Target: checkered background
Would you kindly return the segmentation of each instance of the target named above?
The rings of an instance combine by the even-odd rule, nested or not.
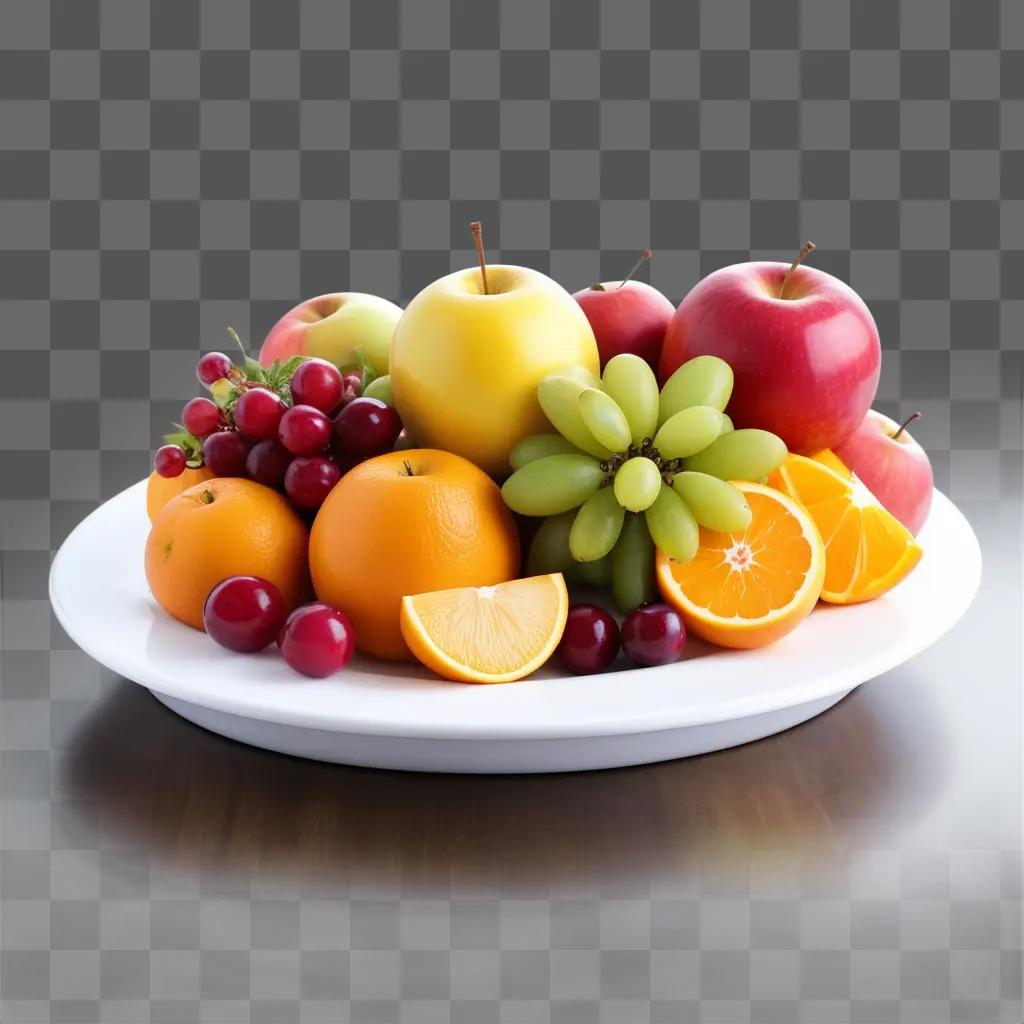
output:
[[[0,509],[2,572],[0,1019],[21,1022],[464,1021],[1015,1021],[1020,1019],[1019,515],[1024,304],[1024,6],[1017,0],[504,0],[2,0],[0,18]],[[806,237],[818,243],[813,263],[851,282],[873,309],[885,351],[878,407],[893,415],[924,412],[914,432],[931,451],[938,482],[971,515],[994,566],[967,628],[901,674],[901,689],[926,708],[939,695],[970,723],[993,701],[963,695],[949,669],[981,650],[997,701],[990,719],[899,755],[909,737],[929,735],[926,711],[888,747],[901,704],[876,683],[806,730],[712,759],[556,783],[410,779],[292,763],[200,735],[80,654],[50,619],[45,580],[51,553],[90,508],[147,473],[151,450],[194,388],[197,353],[227,346],[227,324],[257,344],[275,318],[304,296],[360,289],[406,303],[429,280],[471,261],[469,220],[482,219],[491,259],[533,265],[572,289],[622,273],[649,244],[651,281],[677,301],[701,275],[735,260],[791,257]],[[302,860],[302,847],[260,832],[260,799],[303,828],[328,828],[338,805],[359,810],[371,856],[351,839],[343,870]],[[447,844],[494,801],[509,801],[515,827],[489,822],[503,842],[484,850]],[[259,842],[244,856],[217,845],[221,822],[242,817]],[[420,797],[449,828],[410,833],[390,807],[421,814]],[[889,751],[889,762],[853,774],[841,758],[868,743]],[[813,781],[795,810],[787,798],[800,757]],[[214,806],[206,789],[233,770],[238,788]],[[560,842],[589,873],[556,872]],[[442,883],[423,868],[448,864]],[[740,787],[716,790],[717,772]]]

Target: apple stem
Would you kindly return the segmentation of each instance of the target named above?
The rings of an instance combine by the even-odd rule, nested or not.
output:
[[[406,475],[410,477],[414,476],[414,472],[409,460],[403,460],[403,466]]]
[[[485,255],[482,237],[482,224],[478,220],[470,223],[470,229],[473,236],[476,249],[479,261],[482,281],[483,291],[484,295],[490,295],[489,291],[487,279]]]
[[[796,257],[788,269],[784,278],[779,294],[780,299],[784,298],[787,287],[791,277],[797,268],[803,261],[816,247],[814,243],[808,240],[804,243]]]
[[[621,282],[617,288],[622,288],[628,282],[644,263],[650,260],[653,252],[649,249],[645,249]]]
[[[914,411],[899,427],[897,431],[892,436],[892,440],[897,440],[907,427],[911,423],[921,418],[923,414],[919,411]]]

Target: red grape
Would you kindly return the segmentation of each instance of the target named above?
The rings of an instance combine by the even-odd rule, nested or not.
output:
[[[161,477],[174,478],[180,475],[186,467],[186,458],[183,449],[177,445],[164,445],[156,451],[154,459],[154,469]]]
[[[226,424],[226,420],[220,408],[210,399],[203,397],[197,397],[188,401],[182,409],[182,424],[190,433],[199,438],[207,436]]]
[[[208,387],[218,380],[227,377],[232,368],[232,364],[225,354],[218,352],[211,352],[203,355],[198,362],[196,371],[197,377],[201,383]]]
[[[682,653],[687,639],[685,627],[680,615],[666,603],[654,602],[637,607],[622,623],[622,643],[625,653],[639,666],[646,667],[669,664],[678,660]]]
[[[327,605],[314,602],[295,609],[287,618],[277,638],[277,642],[285,661],[296,671],[315,678],[323,678],[342,668],[351,659],[355,646],[355,634],[352,624],[345,614]]]
[[[605,671],[615,659],[620,646],[619,627],[612,616],[596,605],[581,603],[570,608],[559,648],[560,659],[565,668],[574,673],[587,674]]]
[[[309,405],[325,413],[331,413],[341,402],[344,387],[341,373],[333,364],[324,359],[312,358],[300,364],[292,376],[290,384],[292,396],[296,404]]]
[[[211,591],[204,605],[203,618],[207,634],[220,645],[234,651],[248,653],[262,650],[276,638],[286,618],[286,606],[278,588],[271,582],[256,576],[235,576],[224,580]]]
[[[391,449],[402,428],[402,423],[395,409],[378,399],[362,397],[354,400],[344,407],[335,419],[335,442],[338,450],[346,454],[362,456],[371,456]]]
[[[335,453],[330,456],[332,461],[337,465],[342,475],[348,472],[356,466],[366,460],[361,457]]]
[[[341,471],[338,465],[324,456],[315,455],[295,458],[288,467],[284,481],[285,491],[292,504],[301,509],[309,510],[318,509],[341,476]]]
[[[341,405],[344,406],[362,395],[362,383],[363,377],[361,372],[357,371],[347,371],[342,375],[343,383],[343,388],[341,400]]]
[[[250,450],[246,459],[246,471],[248,476],[255,481],[276,489],[282,487],[286,471],[292,459],[292,455],[276,440],[260,441]]]
[[[208,436],[203,443],[202,452],[204,463],[216,477],[239,477],[245,475],[246,461],[251,446],[250,442],[234,431],[218,431]]]
[[[295,405],[282,416],[278,428],[278,437],[282,445],[294,455],[312,455],[323,451],[331,440],[333,425],[331,420],[320,410],[310,405]]]
[[[244,392],[237,400],[234,411],[235,424],[239,432],[254,441],[277,438],[278,425],[287,408],[282,399],[270,390],[263,388],[254,388]]]

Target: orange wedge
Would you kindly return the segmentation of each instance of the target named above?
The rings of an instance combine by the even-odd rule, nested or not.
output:
[[[701,529],[699,551],[691,562],[680,565],[658,550],[656,569],[662,596],[680,612],[690,632],[721,647],[756,648],[774,642],[793,630],[815,607],[825,576],[825,550],[817,528],[804,510],[793,499],[759,483],[733,482],[743,492],[753,516],[747,530],[730,534]]]
[[[529,675],[547,661],[560,642],[568,612],[568,593],[561,573],[508,581],[494,586],[451,589],[403,597],[400,620],[402,634],[410,650],[423,664],[445,678],[468,683],[508,683]]]
[[[805,508],[820,530],[826,549],[826,575],[821,597],[830,603],[847,604],[871,600],[887,592],[903,580],[917,564],[923,554],[912,535],[830,451],[811,458],[791,454],[769,478],[768,483],[794,498]]]

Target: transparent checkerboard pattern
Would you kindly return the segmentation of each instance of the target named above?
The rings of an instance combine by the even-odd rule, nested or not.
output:
[[[5,1021],[200,1021],[1017,1021],[1020,1017],[1020,845],[979,827],[974,845],[923,849],[870,841],[812,865],[791,852],[753,867],[535,885],[417,887],[407,880],[291,878],[261,871],[225,876],[115,839],[73,810],[62,789],[67,749],[100,699],[126,688],[81,654],[52,621],[46,599],[47,564],[67,532],[100,501],[148,473],[150,452],[195,386],[193,366],[200,351],[226,347],[226,324],[256,342],[283,310],[307,295],[351,288],[407,301],[428,281],[471,260],[468,220],[482,219],[491,258],[537,266],[572,288],[619,275],[648,244],[657,254],[644,275],[677,301],[701,275],[735,260],[788,257],[807,236],[818,242],[814,263],[850,281],[872,307],[885,350],[878,406],[892,415],[924,412],[915,432],[931,452],[940,486],[966,507],[1000,559],[1004,592],[1012,591],[1021,475],[1020,401],[1024,340],[1024,7],[1015,0],[775,0],[771,3],[586,0],[210,0],[6,0],[0,7],[0,519],[2,531],[2,717],[0,721],[0,1016]]]

